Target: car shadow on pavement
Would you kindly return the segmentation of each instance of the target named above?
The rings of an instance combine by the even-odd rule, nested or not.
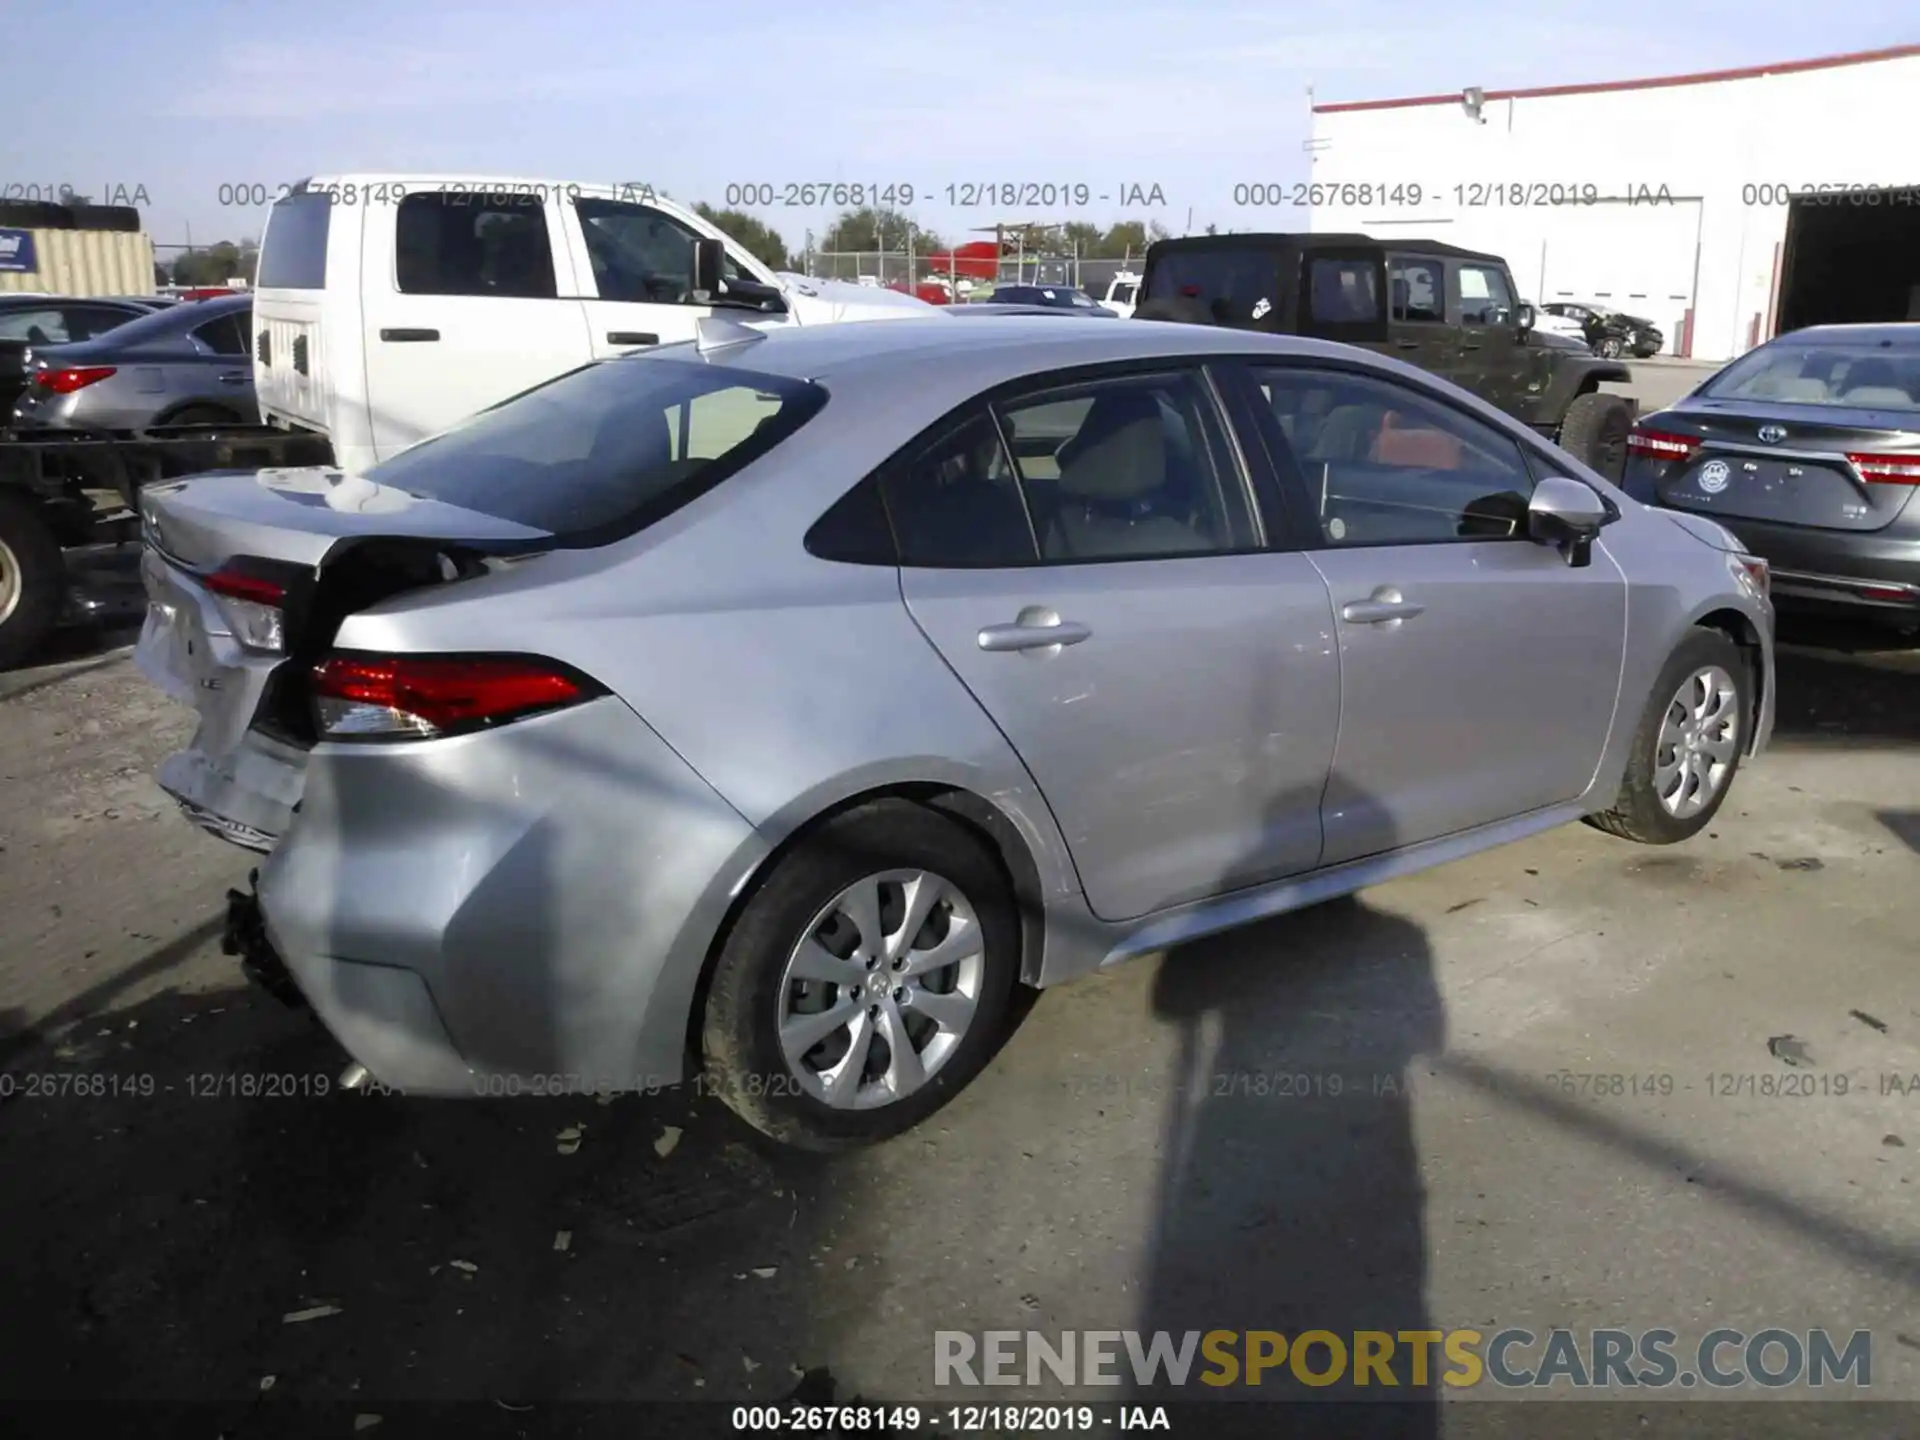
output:
[[[1301,1433],[1421,1437],[1438,1434],[1437,1381],[1445,1363],[1435,1335],[1420,1384],[1412,1384],[1411,1337],[1427,1332],[1425,1200],[1410,1092],[1416,1062],[1446,1048],[1446,1023],[1429,944],[1420,926],[1350,895],[1185,946],[1165,956],[1152,987],[1153,1012],[1179,1026],[1176,1090],[1163,1144],[1159,1199],[1137,1328],[1146,1333],[1239,1332],[1225,1347],[1234,1367],[1202,1353],[1183,1386],[1135,1386],[1137,1398],[1159,1402],[1210,1398],[1313,1406],[1283,1420]],[[1397,1383],[1356,1371],[1356,1333],[1372,1331]],[[1277,1411],[1260,1422],[1270,1428],[1283,1422]]]
[[[1777,635],[1778,692],[1775,739],[1784,748],[1844,746],[1850,748],[1920,745],[1920,643],[1870,619],[1795,612],[1779,616]]]

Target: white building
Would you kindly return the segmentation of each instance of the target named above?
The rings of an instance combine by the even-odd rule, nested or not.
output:
[[[1732,357],[1782,329],[1829,320],[1920,319],[1920,189],[1920,170],[1920,44],[1760,67],[1632,81],[1500,91],[1472,88],[1414,98],[1314,105],[1312,115],[1311,230],[1413,235],[1498,254],[1506,258],[1525,299],[1588,301],[1657,321],[1673,353],[1718,360]]]

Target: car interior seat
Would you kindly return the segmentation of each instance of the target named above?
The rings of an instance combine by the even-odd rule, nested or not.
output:
[[[1169,417],[1157,395],[1145,389],[1121,389],[1102,394],[1091,407],[1078,432],[1056,452],[1061,471],[1054,488],[1059,498],[1057,512],[1049,517],[1047,551],[1063,557],[1179,553],[1206,549],[1208,542],[1196,524],[1204,512],[1196,456],[1169,442]]]

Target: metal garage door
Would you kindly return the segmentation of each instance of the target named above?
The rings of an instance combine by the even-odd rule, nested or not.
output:
[[[1700,212],[1699,201],[1607,203],[1551,211],[1543,223],[1538,299],[1543,302],[1566,300],[1586,302],[1654,320],[1667,340],[1666,353],[1675,353],[1681,343],[1684,315],[1693,304]]]

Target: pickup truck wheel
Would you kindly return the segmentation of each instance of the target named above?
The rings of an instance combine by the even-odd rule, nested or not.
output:
[[[1577,396],[1570,404],[1561,423],[1559,444],[1581,462],[1616,484],[1620,483],[1624,472],[1628,436],[1632,426],[1633,414],[1631,405],[1624,397],[1596,392]]]
[[[61,548],[39,504],[23,496],[0,492],[0,668],[9,668],[25,658],[51,630],[58,617],[65,589],[65,569]]]

